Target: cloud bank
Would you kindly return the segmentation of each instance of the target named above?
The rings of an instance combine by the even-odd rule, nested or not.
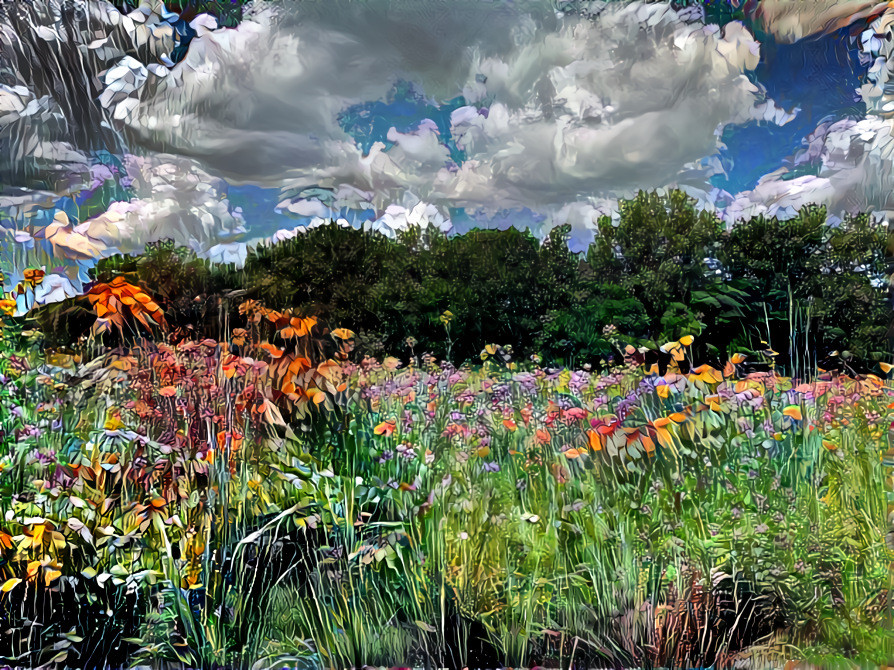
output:
[[[8,75],[0,88],[0,150],[5,150],[0,176],[29,192],[75,193],[96,186],[95,150],[104,147],[119,157],[129,194],[87,221],[72,221],[72,233],[103,252],[139,250],[145,243],[167,237],[219,259],[240,258],[250,225],[227,199],[228,184],[252,184],[280,190],[279,210],[297,217],[305,227],[330,216],[391,234],[411,224],[450,229],[457,208],[476,221],[497,220],[508,212],[524,212],[535,228],[570,222],[575,247],[591,240],[599,217],[611,211],[614,201],[639,189],[678,185],[699,190],[720,167],[716,158],[723,126],[757,120],[782,125],[792,117],[747,76],[759,63],[760,45],[742,24],[706,25],[701,9],[675,10],[667,3],[556,3],[545,0],[455,0],[393,0],[255,3],[237,29],[219,28],[213,18],[201,14],[187,26],[156,0],[125,16],[103,0],[78,5],[58,0],[35,0],[21,16],[0,12],[0,69]],[[410,82],[436,103],[455,99],[447,125],[426,118],[412,127],[391,128],[365,152],[340,121],[346,109],[388,96],[397,82]],[[776,197],[772,178],[742,201],[742,211]],[[193,36],[182,58],[173,59],[186,34]],[[6,199],[28,199],[8,191]],[[42,70],[59,75],[41,80]]]
[[[894,82],[894,11],[886,2],[882,8],[872,2],[872,15],[878,15],[860,35],[862,57],[869,63],[866,79],[858,93],[866,105],[867,115],[862,119],[833,119],[822,122],[805,140],[803,148],[792,156],[789,165],[765,176],[753,190],[737,194],[724,212],[730,223],[755,214],[791,216],[799,207],[809,203],[824,204],[832,216],[839,217],[849,213],[873,211],[879,219],[894,219]],[[870,3],[844,2],[834,10],[842,23],[850,25],[867,13],[864,6]],[[794,170],[814,169],[815,174],[792,178]],[[800,24],[803,31],[821,29],[818,22]],[[767,7],[783,6],[782,1],[771,3]],[[785,5],[791,13],[794,5]]]

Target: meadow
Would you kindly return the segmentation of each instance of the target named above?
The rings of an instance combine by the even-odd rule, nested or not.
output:
[[[0,471],[0,593],[0,658],[20,667],[343,668],[367,665],[446,667],[791,667],[806,661],[825,667],[878,667],[891,654],[891,549],[886,543],[891,492],[890,432],[894,418],[894,387],[881,367],[874,375],[818,371],[807,383],[778,374],[772,352],[733,355],[719,367],[692,362],[693,336],[662,345],[663,360],[607,331],[623,356],[603,370],[555,368],[513,358],[511,347],[487,344],[475,365],[456,366],[427,355],[378,360],[354,356],[354,333],[247,300],[240,305],[242,324],[228,324],[224,339],[133,338],[127,347],[85,346],[77,355],[48,351],[22,318],[7,317],[3,332]],[[121,280],[91,288],[97,317],[123,325],[164,323],[160,307],[143,291]]]
[[[586,252],[572,253],[561,227],[542,240],[516,230],[448,235],[416,228],[394,237],[327,224],[251,251],[243,268],[210,263],[171,243],[152,244],[142,255],[102,258],[79,294],[40,300],[63,276],[34,250],[0,306],[0,662],[23,668],[360,668],[367,665],[442,668],[733,668],[880,667],[892,661],[894,389],[887,273],[894,236],[868,215],[830,225],[823,208],[806,208],[792,220],[757,217],[729,229],[678,191],[621,202],[619,221],[601,220],[599,235]]]

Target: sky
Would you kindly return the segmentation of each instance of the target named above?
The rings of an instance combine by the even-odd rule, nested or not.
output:
[[[553,225],[571,224],[571,247],[581,250],[593,239],[599,220],[640,189],[682,188],[730,224],[756,214],[789,216],[806,203],[824,204],[833,218],[864,210],[888,219],[894,185],[889,59],[894,8],[865,0],[753,0],[745,5],[591,0],[328,0],[255,0],[235,27],[223,28],[208,14],[186,21],[155,0],[126,15],[101,0],[86,3],[80,14],[62,11],[62,0],[34,0],[20,16],[0,8],[0,225],[4,234],[0,263],[11,280],[27,265],[41,264],[59,275],[51,300],[74,290],[96,257],[140,251],[148,242],[170,238],[215,261],[240,263],[249,244],[287,238],[331,219],[390,235],[410,225],[426,225],[460,233],[475,227],[521,227],[543,236]]]

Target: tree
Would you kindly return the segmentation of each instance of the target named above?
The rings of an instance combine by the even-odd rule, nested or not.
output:
[[[692,291],[704,289],[712,275],[706,259],[713,255],[721,230],[720,221],[714,214],[696,210],[695,201],[682,192],[675,190],[666,195],[641,192],[632,200],[619,202],[620,218],[616,224],[607,216],[599,221],[599,234],[587,253],[587,262],[593,273],[602,282],[622,287],[642,305],[648,319],[647,338],[653,340],[677,338],[701,327],[697,313],[691,307]]]

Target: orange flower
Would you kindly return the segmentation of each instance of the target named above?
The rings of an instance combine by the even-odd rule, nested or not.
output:
[[[302,317],[291,317],[288,326],[280,331],[280,335],[285,339],[305,337],[310,334],[312,328],[316,325],[317,321],[316,317],[300,318]]]
[[[782,414],[798,421],[801,421],[803,417],[802,416],[801,409],[796,405],[792,405],[785,407]]]
[[[395,432],[396,426],[396,422],[393,420],[387,420],[378,424],[374,429],[374,434],[379,435],[383,435],[387,437],[391,436]]]
[[[33,286],[41,284],[45,275],[45,271],[41,269],[29,268],[24,271],[24,278],[27,283]]]
[[[15,312],[17,305],[16,299],[7,298],[0,300],[0,311],[7,315],[11,315]]]
[[[234,432],[221,431],[217,433],[217,442],[220,449],[225,448],[228,436],[230,439],[230,446],[233,451],[237,450],[241,448],[243,439],[243,436],[238,433]]]

